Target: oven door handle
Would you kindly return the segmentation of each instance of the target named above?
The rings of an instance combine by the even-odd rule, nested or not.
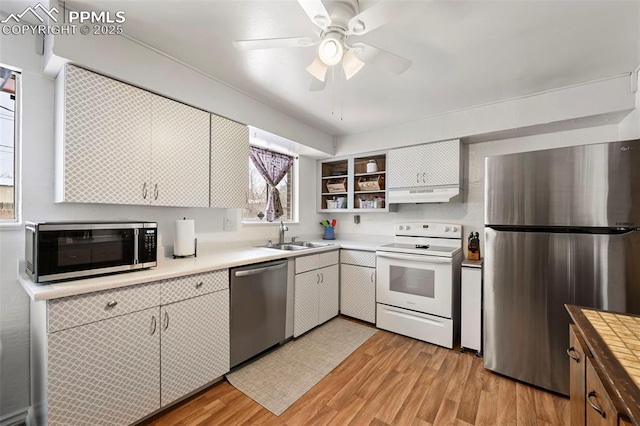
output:
[[[412,261],[416,261],[435,264],[452,264],[452,258],[443,258],[431,256],[419,255],[404,254],[396,253],[380,252],[376,252],[376,256],[378,257],[394,259]]]

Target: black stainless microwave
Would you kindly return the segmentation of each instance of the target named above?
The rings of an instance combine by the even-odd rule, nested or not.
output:
[[[112,222],[26,222],[26,272],[34,282],[46,282],[78,278],[119,272],[130,271],[157,266],[157,223],[153,222],[116,221]]]

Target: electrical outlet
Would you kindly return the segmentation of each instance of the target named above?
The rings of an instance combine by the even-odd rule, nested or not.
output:
[[[234,213],[228,213],[223,219],[223,231],[234,231],[236,230],[236,226],[235,211],[232,212]]]
[[[354,215],[354,224],[355,224],[359,225],[360,223],[360,215]]]

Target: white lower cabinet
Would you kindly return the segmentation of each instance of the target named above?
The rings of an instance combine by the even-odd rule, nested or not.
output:
[[[342,249],[340,252],[340,261],[341,265],[340,274],[340,283],[341,287],[340,296],[340,312],[345,315],[372,323],[376,323],[376,257],[375,252],[358,250]]]
[[[296,273],[301,270],[306,271],[295,275],[294,297],[294,337],[297,337],[338,315],[339,311],[339,276],[338,253],[337,251],[317,255],[307,256],[296,259]],[[318,267],[320,268],[307,271],[308,267]],[[335,263],[329,267],[325,265]]]
[[[164,406],[209,383],[229,371],[229,290],[227,289],[160,307],[161,309],[161,405]]]
[[[339,266],[337,265],[336,265],[320,269],[321,279],[318,288],[318,324],[321,324],[335,317],[339,314]]]
[[[482,261],[464,261],[461,270],[461,350],[475,350],[479,356],[482,351],[482,277],[483,279]]]
[[[133,423],[219,378],[229,371],[229,300],[228,269],[151,283],[33,303],[31,307],[31,326],[32,404],[35,423],[39,425],[124,425]]]
[[[158,380],[160,373],[160,328],[159,319],[160,309],[157,307],[49,334],[48,339],[48,381],[46,388],[48,395],[48,420],[38,424],[61,425],[99,425],[130,424],[160,408],[158,393]]]
[[[375,299],[376,277],[374,268],[345,264],[341,264],[340,279],[341,286],[340,301],[340,310],[342,314],[375,324],[376,303]]]

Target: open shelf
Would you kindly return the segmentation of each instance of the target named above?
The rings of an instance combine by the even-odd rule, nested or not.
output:
[[[318,174],[320,189],[318,200],[318,211],[322,213],[337,212],[380,212],[395,211],[395,204],[391,210],[386,204],[387,194],[386,187],[387,157],[386,152],[375,152],[367,154],[362,154],[334,159],[319,161]],[[327,185],[333,190],[337,190],[339,192],[330,192]]]

